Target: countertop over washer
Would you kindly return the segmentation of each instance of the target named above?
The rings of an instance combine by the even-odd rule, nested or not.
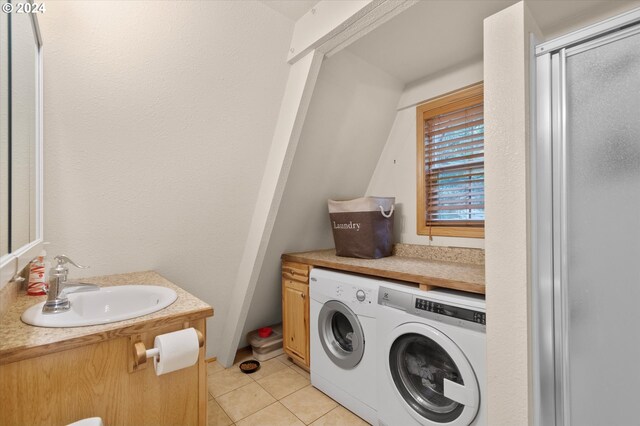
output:
[[[425,290],[435,287],[446,288],[482,294],[485,294],[485,283],[484,250],[476,249],[395,244],[393,256],[377,259],[362,259],[336,256],[335,249],[320,250],[300,253],[290,253],[282,255],[282,261],[296,262],[314,266],[397,280],[416,285]]]

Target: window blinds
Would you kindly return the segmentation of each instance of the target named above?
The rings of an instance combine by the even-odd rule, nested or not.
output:
[[[426,204],[426,226],[483,226],[484,222],[484,125],[482,100],[478,100],[461,107],[424,119],[424,144]]]

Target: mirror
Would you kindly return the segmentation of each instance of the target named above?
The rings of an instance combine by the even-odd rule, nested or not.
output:
[[[37,118],[37,99],[36,95],[38,43],[30,14],[10,14],[11,24],[10,48],[11,52],[11,104],[10,108],[11,130],[11,155],[10,159],[11,169],[11,197],[10,222],[11,227],[10,250],[14,250],[24,246],[35,239],[35,157]]]
[[[41,114],[41,49],[42,45],[36,15],[26,13],[2,13],[0,17],[0,266],[4,267],[11,259],[19,259],[16,265],[25,264],[19,260],[22,254],[29,254],[34,245],[41,242]],[[0,4],[8,3],[8,0],[1,0]]]

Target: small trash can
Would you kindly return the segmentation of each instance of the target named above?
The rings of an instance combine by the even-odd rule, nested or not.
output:
[[[283,353],[283,340],[282,323],[279,324],[252,331],[247,334],[247,342],[251,345],[254,359],[255,359],[261,362],[275,357]],[[268,327],[272,331],[269,333],[264,333]],[[260,337],[261,330],[263,330],[264,337]]]
[[[373,259],[390,256],[393,248],[393,232],[394,222],[393,218],[395,197],[365,197],[346,201],[328,200],[328,206],[336,251],[336,255],[345,257],[364,258]]]

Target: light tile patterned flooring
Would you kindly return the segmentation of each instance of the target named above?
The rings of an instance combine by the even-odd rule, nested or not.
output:
[[[209,397],[208,406],[208,426],[302,426],[306,425],[321,426],[364,426],[369,425],[324,394],[310,385],[310,378],[308,373],[294,364],[284,355],[261,363],[261,369],[254,373],[246,375],[239,370],[238,363],[251,358],[250,353],[240,353],[233,367],[226,369],[216,361],[207,364]]]

